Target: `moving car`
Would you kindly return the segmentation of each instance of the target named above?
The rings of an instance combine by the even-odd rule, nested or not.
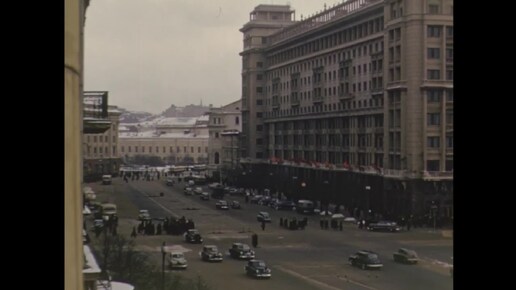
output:
[[[400,248],[395,252],[393,253],[393,257],[395,262],[410,264],[414,264],[418,263],[419,259],[415,251],[404,248]]]
[[[187,195],[193,195],[193,191],[191,187],[186,187],[184,190],[184,194]]]
[[[197,229],[190,229],[185,232],[184,237],[185,242],[192,243],[202,243],[203,241],[203,240],[200,234]]]
[[[229,208],[227,201],[223,200],[220,200],[216,202],[216,207],[217,209],[228,210]]]
[[[217,246],[213,245],[205,245],[201,253],[201,257],[203,261],[214,262],[212,261],[221,262],[223,261],[223,257],[222,253],[219,252]]]
[[[363,250],[362,250],[350,256],[348,260],[352,266],[356,266],[361,268],[361,269],[365,270],[369,268],[376,269],[381,269],[383,266],[377,254],[371,251]]]
[[[266,263],[264,261],[260,260],[256,260],[252,259],[248,263],[244,268],[246,272],[247,275],[252,276],[258,278],[271,278],[271,269],[267,267]]]
[[[102,178],[102,184],[107,185],[108,185],[112,183],[112,176],[110,175],[103,175]]]
[[[188,266],[186,258],[185,258],[183,253],[179,252],[170,252],[168,256],[168,264],[170,269],[186,269]]]
[[[271,220],[270,216],[268,212],[259,212],[257,216],[257,220],[260,222],[266,222],[270,223],[271,221]]]
[[[312,201],[308,200],[299,200],[297,204],[296,210],[298,213],[305,214],[314,214],[315,212],[315,205]]]
[[[239,202],[234,200],[232,201],[231,201],[230,205],[232,209],[241,209],[241,206]]]
[[[198,195],[202,194],[203,191],[201,187],[196,187],[194,191],[194,193]]]
[[[380,221],[376,223],[370,223],[367,227],[368,230],[373,231],[395,232],[399,232],[401,229],[397,224],[396,222],[388,221]]]
[[[174,183],[173,177],[169,177],[171,176],[167,177],[166,181],[166,185],[169,186],[173,186],[175,182]]]
[[[147,221],[151,220],[151,217],[149,211],[145,209],[140,209],[142,210],[139,210],[138,220],[141,221]]]
[[[255,257],[255,253],[247,244],[239,243],[233,243],[231,248],[229,250],[231,257],[238,259],[254,259]]]
[[[200,195],[200,199],[203,200],[209,200],[209,193],[206,192],[202,192]]]
[[[278,210],[294,210],[296,209],[296,205],[294,202],[286,200],[280,200],[282,201],[277,201],[274,206],[275,209]]]

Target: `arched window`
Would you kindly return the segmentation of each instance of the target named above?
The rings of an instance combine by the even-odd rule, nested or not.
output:
[[[219,164],[219,154],[217,151],[214,156],[214,162],[215,164]]]

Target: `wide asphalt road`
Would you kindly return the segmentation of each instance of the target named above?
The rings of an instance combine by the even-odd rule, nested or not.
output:
[[[243,242],[251,245],[251,232],[257,232],[259,239],[259,246],[256,250],[257,258],[265,260],[274,272],[271,280],[255,280],[244,275],[244,266],[246,262],[234,260],[227,256],[222,263],[213,264],[200,261],[199,255],[202,245],[185,244],[180,236],[139,236],[136,241],[140,249],[148,251],[155,257],[156,263],[160,263],[160,246],[162,241],[167,242],[167,249],[183,251],[189,263],[189,268],[185,271],[178,271],[182,275],[193,277],[199,275],[215,289],[276,289],[280,290],[299,289],[361,289],[395,290],[429,289],[453,289],[453,281],[449,273],[449,264],[453,255],[453,241],[429,230],[418,229],[410,232],[392,233],[382,233],[360,230],[351,225],[345,226],[343,231],[321,230],[319,226],[319,217],[310,215],[308,226],[305,230],[292,231],[279,227],[279,217],[296,217],[300,219],[305,217],[294,212],[278,211],[265,206],[245,204],[243,197],[225,197],[229,201],[233,199],[241,202],[243,209],[223,211],[214,209],[216,200],[203,201],[197,196],[184,196],[183,191],[184,183],[167,188],[164,180],[156,181],[132,181],[125,183],[116,177],[112,185],[103,187],[104,191],[123,195],[134,207],[129,213],[119,213],[120,219],[131,219],[130,224],[134,226],[138,209],[148,209],[153,217],[184,216],[194,221],[205,240],[204,244],[215,244],[225,253],[233,242]],[[363,270],[350,266],[347,261],[349,255],[363,249],[377,252],[384,265],[382,270]],[[406,265],[395,263],[392,258],[392,253],[400,247],[404,247],[416,250],[422,261],[417,265]],[[272,222],[262,231],[255,215],[260,211],[266,211],[271,214]],[[164,193],[164,197],[159,196],[160,191]],[[210,189],[203,188],[211,194]]]

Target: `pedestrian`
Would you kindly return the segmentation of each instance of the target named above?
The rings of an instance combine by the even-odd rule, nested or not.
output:
[[[258,237],[256,233],[255,232],[252,236],[252,246],[255,248],[259,247],[258,246]]]
[[[136,232],[136,228],[137,227],[133,226],[132,232],[130,236],[133,238],[136,238],[137,234]]]
[[[261,224],[262,231],[266,230],[265,229],[265,221],[262,221]]]

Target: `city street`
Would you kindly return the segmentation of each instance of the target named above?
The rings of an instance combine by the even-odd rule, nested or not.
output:
[[[174,271],[187,277],[201,276],[213,289],[276,289],[280,290],[299,289],[343,289],[398,290],[453,289],[453,280],[449,272],[449,264],[453,255],[453,240],[429,229],[416,229],[409,232],[391,233],[371,232],[359,229],[354,225],[345,225],[343,231],[329,229],[325,230],[319,229],[319,216],[308,216],[308,225],[305,230],[290,231],[279,226],[279,217],[301,219],[305,216],[289,211],[278,211],[266,206],[246,204],[242,196],[226,196],[226,201],[237,200],[242,204],[242,209],[218,210],[214,207],[216,200],[203,201],[196,195],[186,197],[183,193],[184,183],[169,187],[165,185],[165,180],[123,182],[122,178],[113,178],[113,185],[102,185],[98,183],[85,184],[97,192],[97,202],[112,202],[118,205],[119,227],[118,233],[129,237],[132,227],[138,225],[137,217],[139,209],[148,209],[152,217],[160,218],[167,216],[185,217],[193,220],[204,239],[204,245],[215,244],[225,255],[223,263],[209,263],[201,261],[199,255],[202,245],[185,244],[181,236],[144,236],[140,235],[136,238],[137,248],[150,253],[156,261],[156,265],[161,265],[161,245],[164,240],[168,250],[176,250],[183,251],[188,261],[188,270]],[[233,242],[242,242],[251,245],[251,236],[254,232],[258,234],[258,247],[255,251],[257,259],[262,259],[272,268],[272,278],[268,280],[259,280],[248,277],[244,272],[245,261],[237,261],[228,256],[227,251]],[[359,250],[370,250],[378,253],[384,267],[380,270],[363,270],[348,264],[348,256]],[[402,246],[416,251],[422,261],[416,265],[406,265],[393,262],[392,253]],[[263,232],[256,218],[258,211],[268,211],[272,219]],[[211,190],[202,187],[211,194]]]

